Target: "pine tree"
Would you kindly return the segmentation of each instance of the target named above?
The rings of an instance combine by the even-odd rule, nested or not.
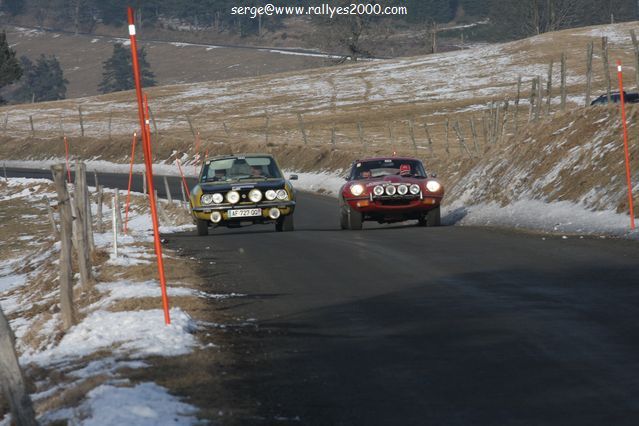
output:
[[[111,57],[103,63],[103,78],[98,88],[101,93],[109,93],[119,91],[135,89],[135,85],[132,67],[132,61],[129,49],[125,49],[121,43],[116,43]],[[154,75],[150,69],[150,65],[146,59],[146,52],[143,47],[138,53],[142,84],[145,88],[156,84]]]
[[[0,89],[18,80],[22,75],[22,70],[16,56],[15,50],[11,49],[8,44],[5,30],[0,35]]]
[[[15,93],[13,97],[15,101],[22,102],[38,102],[65,99],[68,81],[64,78],[63,71],[58,60],[55,56],[47,57],[42,54],[35,64],[25,56],[21,57],[21,62],[24,69],[24,74],[21,85]]]

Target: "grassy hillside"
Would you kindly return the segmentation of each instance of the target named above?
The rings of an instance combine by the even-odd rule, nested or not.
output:
[[[601,35],[609,37],[611,62],[618,58],[624,60],[628,85],[634,87],[634,55],[629,32],[636,24],[630,23],[555,32],[521,41],[423,57],[378,61],[332,68],[215,82],[157,87],[148,90],[155,123],[155,160],[172,162],[175,157],[195,156],[193,131],[200,131],[202,152],[217,153],[266,150],[276,153],[285,166],[301,170],[338,169],[347,166],[354,158],[368,154],[398,152],[418,155],[446,181],[453,199],[477,202],[486,197],[505,202],[524,193],[539,199],[571,199],[596,208],[611,204],[622,209],[624,200],[618,189],[624,172],[613,168],[619,161],[619,125],[615,109],[584,108],[586,45],[595,41],[593,93],[602,93],[604,85],[600,47]],[[62,154],[61,131],[70,137],[75,155],[121,162],[126,159],[131,135],[137,126],[133,92],[124,93],[3,109],[0,116],[8,119],[0,154],[4,158],[43,158]],[[539,120],[531,119],[528,100],[531,78],[542,76],[544,100]],[[568,105],[565,112],[559,111],[559,57],[566,52]],[[497,131],[490,130],[489,103],[499,104],[509,99],[509,109],[500,111]],[[546,77],[549,60],[555,60],[551,109],[546,113]],[[593,188],[594,180],[586,177],[607,169],[606,181],[598,182],[597,191],[612,194],[605,202],[601,196],[586,196]],[[518,75],[523,78],[522,97],[517,110],[514,105]],[[77,106],[82,105],[85,137],[81,139]],[[432,143],[430,144],[423,125],[427,124]],[[30,130],[29,115],[34,123],[34,136]],[[581,175],[564,170],[579,168]],[[471,120],[477,137],[472,137]]]

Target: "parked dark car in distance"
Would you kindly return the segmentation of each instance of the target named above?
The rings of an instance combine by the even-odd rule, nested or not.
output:
[[[626,103],[639,103],[639,93],[628,93],[624,91],[624,99]],[[605,105],[609,103],[607,93],[598,97],[591,102],[590,106],[601,105]],[[619,92],[613,92],[610,99],[612,103],[619,103],[621,100],[621,96]]]

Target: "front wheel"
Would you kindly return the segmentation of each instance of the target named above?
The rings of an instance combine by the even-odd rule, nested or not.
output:
[[[204,236],[208,235],[208,221],[199,219],[196,219],[197,233],[200,236]]]
[[[352,208],[346,203],[342,212],[342,216],[341,220],[343,229],[357,230],[361,230],[363,226],[363,214],[360,212]]]
[[[436,227],[441,225],[441,219],[440,206],[437,207],[429,211],[428,212],[426,216],[426,223],[428,227]]]
[[[277,232],[287,232],[294,231],[294,219],[293,214],[289,214],[278,219],[275,226]]]

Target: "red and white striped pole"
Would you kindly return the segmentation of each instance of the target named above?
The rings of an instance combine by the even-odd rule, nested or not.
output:
[[[624,148],[626,172],[628,191],[629,210],[631,226],[631,230],[635,230],[635,224],[633,200],[631,175],[630,162],[628,143],[628,134],[625,104],[624,89],[623,82],[622,63],[618,59],[617,64],[620,97],[620,101],[622,118],[624,142]]]
[[[152,153],[150,136],[147,131],[148,119],[145,113],[142,90],[136,38],[136,31],[134,17],[134,12],[132,7],[128,7],[128,24],[131,46],[134,79],[136,88],[136,94],[138,105],[138,113],[140,125],[142,132],[143,150],[147,175],[147,179],[149,191],[149,197],[154,234],[154,243],[158,266],[159,277],[160,281],[165,322],[168,326],[170,323],[170,316],[165,274],[159,230],[159,223],[153,183],[152,162]]]
[[[129,177],[128,186],[125,211],[124,229],[124,233],[127,234],[128,230],[128,215],[130,203],[130,198],[132,183],[133,173],[133,169],[135,154],[135,149],[137,137],[137,133],[135,131],[133,135],[132,146]]]

